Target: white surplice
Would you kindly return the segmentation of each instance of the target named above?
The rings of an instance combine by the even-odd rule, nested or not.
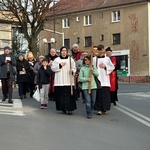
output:
[[[62,58],[58,57],[53,61],[51,68],[54,73],[55,71],[54,86],[67,86],[71,85],[70,80],[70,72],[69,74],[70,68],[70,59],[69,57],[65,59],[60,59]],[[74,76],[76,72],[76,66],[75,62],[71,57],[71,68],[73,72],[72,79],[72,85],[74,85]],[[66,62],[66,65],[61,68],[59,66],[61,62]]]
[[[102,88],[103,86],[110,87],[110,79],[109,75],[114,69],[115,68],[109,57],[105,57],[99,58],[95,56],[93,59],[93,65],[97,67],[99,75],[98,78],[100,80]],[[99,67],[99,63],[100,64],[103,63],[106,65],[106,69],[102,68]]]

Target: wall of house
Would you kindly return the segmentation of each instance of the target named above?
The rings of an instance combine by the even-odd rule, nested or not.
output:
[[[80,49],[90,49],[90,47],[85,47],[84,44],[85,46],[84,40],[86,36],[92,36],[92,40],[94,43],[94,45],[102,44],[106,47],[110,46],[113,50],[118,50],[129,49],[130,51],[130,56],[129,54],[130,59],[130,81],[132,80],[131,79],[144,80],[146,81],[150,79],[148,77],[150,74],[150,59],[149,61],[150,56],[149,51],[150,47],[149,38],[150,32],[149,28],[150,24],[150,19],[148,23],[149,6],[146,2],[142,4],[138,4],[127,6],[121,6],[114,8],[115,7],[98,10],[95,10],[77,13],[71,14],[69,14],[65,16],[61,16],[61,19],[56,20],[57,24],[55,26],[56,30],[60,32],[64,32],[65,34],[65,39],[70,39],[70,46],[77,42],[77,37],[81,38],[80,39],[80,43],[78,43],[80,47]],[[120,10],[121,15],[121,19],[120,22],[115,22],[115,23],[111,21],[111,12],[116,10]],[[112,34],[114,34],[115,33],[121,33],[121,44],[117,45],[113,45],[112,42]],[[84,26],[84,16],[89,14],[89,15],[92,15],[92,25],[90,26]],[[68,28],[62,29],[62,25],[61,20],[63,18],[69,18],[70,20],[70,27]],[[56,35],[57,41],[57,46],[60,47],[61,45],[61,40],[62,42],[60,35]],[[104,39],[102,42],[101,39],[101,35],[104,35]],[[76,17],[79,17],[79,21],[76,21]],[[143,78],[138,78],[140,76]]]
[[[5,51],[2,49],[6,46],[10,46],[11,47],[12,40],[11,42],[12,38],[12,33],[11,24],[5,23],[0,23],[0,54],[1,54]]]

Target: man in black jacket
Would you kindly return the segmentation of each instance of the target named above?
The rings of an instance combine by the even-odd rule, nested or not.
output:
[[[8,103],[13,103],[12,97],[12,93],[13,89],[12,87],[14,76],[14,69],[13,69],[16,65],[16,61],[14,56],[13,55],[10,50],[12,49],[8,46],[5,46],[4,49],[4,54],[0,55],[0,77],[2,84],[2,90],[3,96],[2,101],[5,101],[8,97]]]
[[[50,76],[51,70],[49,65],[48,64],[48,60],[44,59],[42,62],[42,66],[40,68],[38,72],[37,79],[38,88],[40,89],[40,97],[41,105],[41,109],[47,108],[48,100],[49,84],[50,80]]]

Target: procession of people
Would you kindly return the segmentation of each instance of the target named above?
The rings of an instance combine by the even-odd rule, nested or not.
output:
[[[45,110],[48,106],[48,101],[54,101],[56,105],[56,110],[61,112],[65,114],[72,115],[73,111],[77,109],[77,100],[81,99],[85,105],[85,113],[87,118],[91,119],[95,110],[97,115],[106,115],[111,108],[111,102],[115,105],[118,100],[117,93],[118,88],[117,75],[118,63],[116,57],[112,56],[112,51],[109,46],[105,51],[104,45],[98,45],[93,47],[93,50],[85,51],[83,52],[79,50],[79,45],[75,43],[70,51],[65,45],[60,48],[60,54],[57,53],[55,48],[51,48],[49,52],[46,56],[41,55],[36,59],[30,50],[26,55],[19,53],[16,60],[14,56],[11,52],[11,48],[8,46],[4,47],[4,54],[0,54],[0,77],[2,84],[2,92],[3,96],[2,101],[8,99],[8,103],[13,103],[12,92],[13,88],[12,87],[15,76],[17,81],[18,87],[18,95],[21,100],[28,98],[27,94],[28,92],[31,99],[32,97],[38,87],[40,98],[40,108]],[[97,83],[95,79],[96,78],[100,81]]]

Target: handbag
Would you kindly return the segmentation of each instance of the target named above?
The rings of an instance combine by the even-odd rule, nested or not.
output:
[[[101,87],[101,83],[98,78],[94,76],[95,81],[97,86],[97,89],[100,89]]]
[[[39,88],[37,88],[34,93],[33,96],[33,97],[36,101],[40,102],[40,93]]]

